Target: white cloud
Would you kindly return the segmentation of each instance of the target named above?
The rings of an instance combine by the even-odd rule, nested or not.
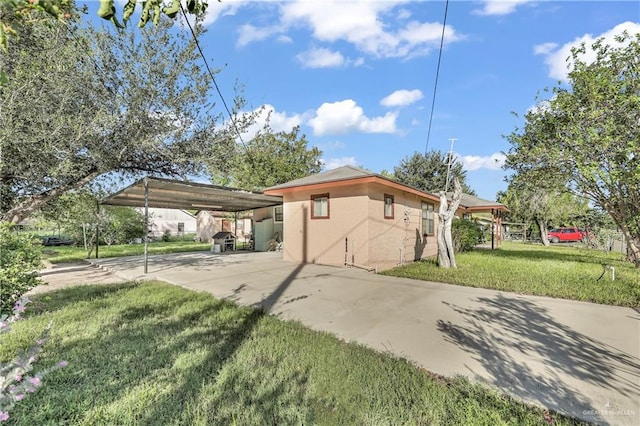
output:
[[[289,44],[293,43],[293,39],[291,37],[284,35],[280,35],[277,37],[277,41],[284,44]]]
[[[509,14],[515,11],[517,7],[526,3],[533,1],[534,0],[486,0],[484,4],[482,9],[476,9],[475,12],[480,15],[496,15],[500,16]]]
[[[396,123],[397,113],[391,112],[381,116],[370,118],[365,115],[362,108],[356,104],[354,100],[349,99],[332,103],[323,103],[316,111],[316,116],[307,122],[313,129],[315,135],[342,134],[357,131],[368,133],[394,133],[396,130]]]
[[[331,158],[322,160],[325,170],[329,170],[337,168],[343,166],[347,165],[351,165],[355,166],[357,165],[355,157],[342,157],[338,158]]]
[[[321,68],[338,67],[345,64],[345,59],[340,52],[334,52],[328,49],[322,48],[315,48],[317,49],[312,49],[297,55],[296,58],[305,68]]]
[[[544,43],[539,45],[534,46],[534,54],[537,55],[547,55],[551,53],[558,46],[557,43],[549,42],[548,43]]]
[[[203,22],[204,25],[207,26],[217,21],[219,17],[224,16],[231,15],[235,15],[235,14],[239,8],[250,3],[252,0],[225,0],[224,2],[210,1]]]
[[[535,114],[540,113],[549,112],[551,107],[551,101],[557,96],[553,95],[549,100],[544,99],[533,105],[527,110],[527,113],[531,113]]]
[[[504,154],[500,153],[494,153],[489,156],[475,156],[471,155],[463,156],[457,156],[458,161],[462,163],[465,169],[469,171],[473,171],[481,169],[496,170],[500,170],[504,164],[506,158]]]
[[[549,77],[559,80],[566,81],[569,73],[572,68],[572,64],[566,60],[571,56],[571,48],[580,46],[583,42],[586,48],[586,52],[579,56],[581,60],[587,63],[593,62],[596,57],[596,53],[591,49],[591,45],[597,40],[601,38],[605,38],[605,43],[614,46],[620,47],[620,44],[613,38],[625,30],[630,34],[640,33],[640,23],[636,23],[628,21],[620,24],[598,36],[594,36],[590,34],[586,34],[571,41],[558,48],[548,49],[551,44],[547,43],[534,47],[534,52],[545,56],[544,62],[549,66]]]
[[[252,139],[264,126],[268,120],[271,129],[275,132],[285,131],[288,132],[294,127],[301,124],[303,120],[303,116],[299,114],[289,115],[285,112],[278,112],[271,104],[266,104],[249,112],[241,115],[257,114],[256,115],[254,124],[248,127],[242,134],[243,140],[247,141]]]
[[[408,19],[411,15],[411,12],[408,10],[403,8],[398,11],[397,18],[399,20],[404,20]]]
[[[391,107],[406,106],[411,104],[423,98],[424,96],[422,92],[418,89],[408,90],[403,89],[401,90],[397,90],[381,100],[380,104],[387,107]]]
[[[240,27],[239,32],[239,37],[236,44],[240,47],[245,46],[251,43],[251,42],[264,40],[280,31],[277,27],[257,27],[253,25],[249,24],[245,24]]]
[[[347,2],[338,0],[314,1],[299,0],[280,3],[280,21],[277,28],[282,34],[292,28],[308,27],[316,41],[327,43],[345,41],[353,45],[362,53],[375,57],[407,57],[425,54],[439,46],[442,29],[441,23],[418,22],[403,22],[409,15],[406,10],[401,9],[396,13],[390,13],[400,4],[408,2],[406,0],[366,1],[351,1]],[[448,44],[464,38],[448,25],[445,30],[445,43]],[[266,31],[275,33],[277,27],[271,27]],[[251,29],[252,34],[262,34],[256,29]],[[243,41],[249,41],[250,37],[245,37]]]

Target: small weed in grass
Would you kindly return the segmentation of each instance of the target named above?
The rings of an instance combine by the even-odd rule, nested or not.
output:
[[[39,362],[41,368],[66,358],[69,366],[45,378],[44,386],[16,407],[9,424],[20,425],[49,424],[169,424],[192,425],[232,424],[253,425],[275,424],[364,425],[397,424],[492,424],[536,425],[544,423],[542,409],[531,407],[463,379],[445,379],[433,376],[402,359],[341,341],[328,334],[311,331],[298,323],[288,322],[199,293],[159,283],[145,283],[71,288],[36,297],[32,311],[7,337],[0,338],[0,360],[8,359],[21,347],[28,345],[46,323],[54,321],[52,333]],[[574,420],[555,415],[555,425],[576,424]]]
[[[492,250],[478,249],[470,252],[460,253],[456,256],[458,269],[449,269],[439,268],[433,260],[420,261],[382,273],[389,275],[505,291],[526,294],[570,299],[604,304],[635,307],[640,306],[640,269],[621,259],[620,255],[585,248],[532,245],[512,243],[505,243],[500,249]],[[612,280],[611,269],[605,269],[605,265],[615,267],[615,280]]]

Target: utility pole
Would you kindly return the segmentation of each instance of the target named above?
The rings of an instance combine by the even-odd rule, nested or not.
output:
[[[446,179],[445,188],[445,192],[447,192],[450,179],[450,171],[452,160],[453,146],[455,141],[459,139],[456,138],[449,138],[451,139],[447,139],[451,142],[450,146],[450,150],[448,156],[447,172]]]

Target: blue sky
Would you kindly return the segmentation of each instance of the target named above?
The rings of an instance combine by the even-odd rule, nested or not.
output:
[[[326,169],[350,163],[377,172],[394,169],[404,157],[427,149],[427,136],[445,6],[444,1],[329,1],[325,0],[275,1],[210,0],[206,22],[208,32],[199,40],[211,65],[222,70],[216,79],[228,103],[232,100],[236,81],[243,85],[249,109],[264,108],[271,112],[271,125],[274,130],[288,130],[299,124],[310,144],[321,148]],[[536,94],[566,78],[566,58],[571,46],[603,36],[609,38],[623,29],[640,33],[640,3],[636,1],[453,1],[449,3],[445,39],[428,149],[450,150],[450,138],[455,138],[454,151],[468,172],[469,182],[480,197],[494,200],[498,190],[505,189],[502,152],[510,147],[503,137],[523,122],[511,112],[522,114],[535,105]]]

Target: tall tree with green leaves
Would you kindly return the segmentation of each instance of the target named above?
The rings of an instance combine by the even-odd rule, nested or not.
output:
[[[181,176],[202,172],[203,160],[214,155],[214,146],[233,137],[235,129],[218,125],[222,117],[213,111],[211,78],[200,65],[201,59],[190,34],[183,31],[170,31],[170,23],[144,27],[141,31],[118,33],[113,26],[80,28],[55,23],[47,26],[26,26],[9,48],[9,54],[3,60],[12,77],[0,90],[0,220],[18,222],[61,195],[107,177],[132,178],[144,175]],[[242,99],[238,97],[236,108],[242,108]],[[202,31],[196,23],[196,31]]]
[[[549,176],[553,179],[543,182],[539,176],[537,180],[530,179],[523,175],[513,175],[510,181],[507,190],[498,200],[509,207],[511,220],[521,221],[527,225],[532,222],[536,224],[539,229],[542,244],[546,246],[550,245],[548,237],[548,228],[562,224],[568,224],[574,218],[586,214],[588,207],[588,200],[571,193],[560,183],[553,181],[554,176]]]
[[[507,137],[512,146],[507,155],[506,167],[513,169],[517,174],[524,175],[535,182],[537,176],[546,179],[552,176],[577,194],[588,198],[599,207],[606,211],[620,228],[626,239],[629,259],[640,268],[640,34],[621,33],[613,46],[606,44],[604,39],[599,39],[592,45],[573,49],[571,57],[572,68],[568,74],[570,87],[560,86],[553,89],[553,96],[540,108],[526,114],[524,128],[517,130]],[[582,59],[593,56],[593,62]]]
[[[447,183],[447,173],[449,176],[449,184],[448,191],[452,191],[454,179],[458,178],[463,192],[468,194],[475,195],[475,191],[471,188],[467,182],[467,173],[460,162],[453,159],[448,174],[449,162],[449,155],[437,150],[433,150],[425,154],[417,152],[410,156],[403,158],[398,166],[394,167],[394,176],[400,182],[431,193],[437,194],[439,191],[444,190]]]
[[[322,165],[321,158],[322,152],[316,147],[309,147],[305,134],[300,134],[299,125],[288,131],[273,132],[268,124],[245,144],[235,145],[234,151],[227,152],[228,160],[226,170],[221,170],[214,166],[210,167],[210,172],[214,178],[214,182],[245,189],[261,191],[265,188],[320,172]]]

